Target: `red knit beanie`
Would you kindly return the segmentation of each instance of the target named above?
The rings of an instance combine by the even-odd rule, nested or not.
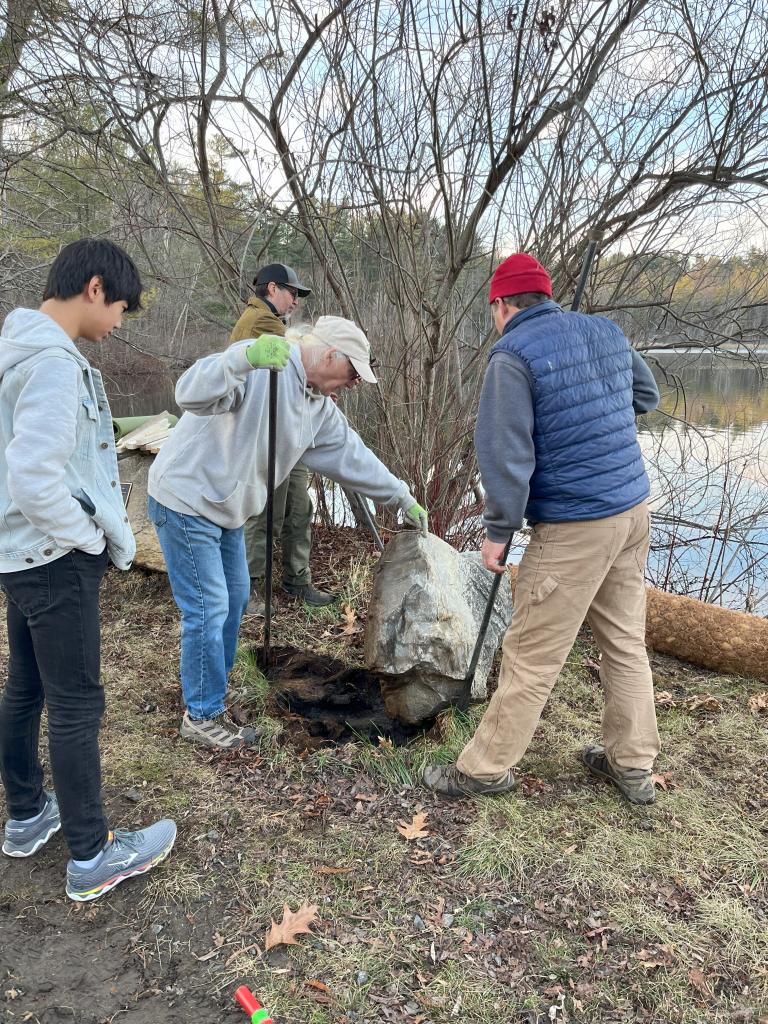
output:
[[[528,254],[517,253],[510,256],[499,265],[491,278],[489,296],[489,304],[496,299],[531,292],[540,292],[552,297],[552,286],[550,277],[546,270],[538,261]]]

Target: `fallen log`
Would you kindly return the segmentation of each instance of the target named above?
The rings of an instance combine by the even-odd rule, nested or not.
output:
[[[646,646],[654,651],[671,655],[681,660],[725,674],[743,676],[768,681],[768,619],[732,610],[691,598],[648,587],[646,611]],[[509,567],[511,585],[514,592],[517,575],[517,567]]]
[[[649,648],[724,674],[745,676],[768,681],[768,620],[687,597],[657,590],[649,587],[647,591],[646,622],[646,644]]]

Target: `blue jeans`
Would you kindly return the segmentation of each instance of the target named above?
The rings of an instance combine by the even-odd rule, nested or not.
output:
[[[148,500],[148,514],[155,527],[166,564],[173,595],[181,614],[181,684],[183,697],[190,719],[211,719],[223,711],[228,675],[234,663],[240,623],[249,599],[250,581],[246,559],[243,528],[225,530],[204,517],[181,514],[167,508],[150,496]]]

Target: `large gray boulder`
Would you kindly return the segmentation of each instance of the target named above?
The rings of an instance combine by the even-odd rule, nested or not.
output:
[[[366,624],[365,643],[365,665],[382,678],[382,692],[389,715],[411,725],[428,719],[460,697],[494,576],[482,566],[479,553],[460,553],[433,534],[425,538],[413,530],[398,534],[387,546],[377,566]],[[477,668],[471,693],[473,698],[483,699],[487,696],[486,683],[491,664],[512,615],[512,596],[507,580],[502,581]]]

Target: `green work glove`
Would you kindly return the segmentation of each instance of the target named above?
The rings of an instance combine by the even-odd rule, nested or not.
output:
[[[428,515],[427,510],[417,503],[411,504],[411,506],[404,510],[406,519],[421,530],[422,536],[426,537],[428,533]]]
[[[289,360],[290,346],[284,338],[271,334],[263,334],[249,344],[246,350],[246,356],[252,368],[264,368],[279,371],[284,369]]]

